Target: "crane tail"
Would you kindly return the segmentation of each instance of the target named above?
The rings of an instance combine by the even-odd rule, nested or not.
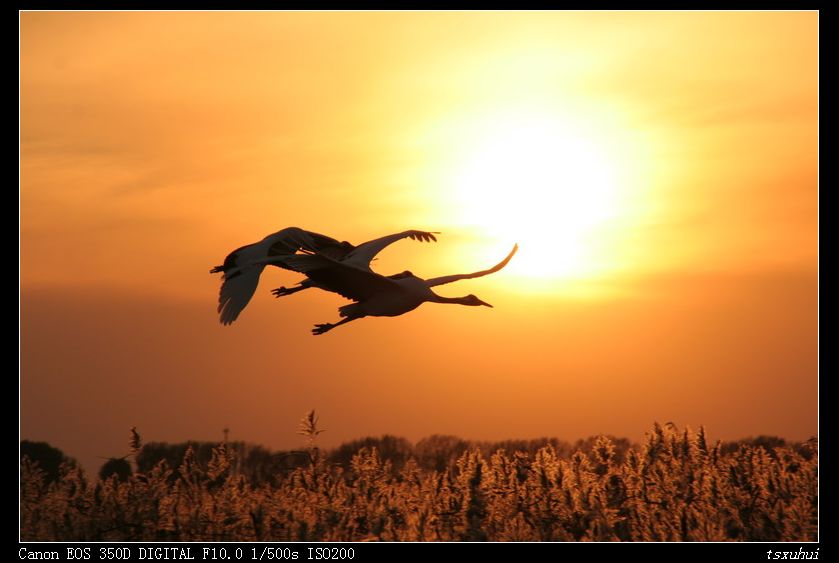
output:
[[[359,316],[360,310],[358,303],[353,303],[339,307],[339,316],[342,318],[346,318]]]

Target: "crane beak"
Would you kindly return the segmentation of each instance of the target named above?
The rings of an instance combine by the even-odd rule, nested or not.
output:
[[[492,308],[494,307],[490,304],[479,299],[478,300],[479,304],[485,306]]]

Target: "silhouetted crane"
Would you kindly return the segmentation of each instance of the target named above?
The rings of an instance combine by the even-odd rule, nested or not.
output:
[[[249,302],[256,290],[260,276],[266,264],[293,270],[277,259],[294,255],[298,252],[328,257],[338,261],[349,260],[357,267],[369,270],[370,261],[385,247],[403,238],[410,238],[421,241],[436,241],[435,233],[413,230],[406,231],[377,239],[355,246],[345,241],[341,242],[328,236],[294,227],[290,227],[269,235],[259,242],[243,246],[233,251],[225,258],[224,263],[211,269],[210,273],[223,273],[223,281],[219,296],[218,311],[221,323],[226,325],[233,323]],[[289,289],[282,287],[273,291],[276,296],[288,295],[310,287],[321,287],[314,279],[306,279],[296,287]]]
[[[351,264],[316,255],[305,255],[295,256],[291,260],[295,268],[311,277],[317,276],[319,284],[355,302],[339,308],[340,322],[317,324],[312,330],[313,335],[320,335],[340,325],[368,316],[398,316],[411,311],[426,302],[493,307],[472,294],[461,297],[445,297],[437,294],[430,288],[460,280],[481,277],[498,271],[506,265],[518,249],[516,244],[506,258],[492,268],[468,274],[459,274],[427,279],[420,278],[408,271],[392,276],[383,276],[372,271],[359,268]]]

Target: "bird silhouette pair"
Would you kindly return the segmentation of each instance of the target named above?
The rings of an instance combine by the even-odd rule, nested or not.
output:
[[[476,278],[497,272],[507,264],[519,248],[516,244],[504,260],[489,269],[471,273],[423,279],[408,271],[386,276],[373,272],[370,266],[372,259],[387,246],[401,239],[408,238],[422,242],[436,241],[436,232],[409,230],[369,241],[357,246],[345,241],[341,242],[330,237],[292,226],[265,237],[262,241],[238,248],[227,256],[222,265],[214,267],[209,273],[223,273],[218,308],[221,324],[228,325],[235,321],[255,293],[261,273],[269,265],[305,274],[305,279],[292,288],[281,287],[271,291],[277,298],[310,288],[318,288],[341,295],[354,302],[339,308],[340,322],[316,324],[312,331],[313,335],[321,335],[335,327],[368,316],[399,316],[416,308],[424,302],[449,303],[472,306],[492,306],[472,294],[462,297],[444,297],[433,292],[430,288],[464,279]]]

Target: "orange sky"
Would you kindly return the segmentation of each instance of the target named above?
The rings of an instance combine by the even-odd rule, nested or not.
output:
[[[325,446],[369,434],[391,433],[414,439],[437,432],[482,439],[552,435],[568,440],[602,432],[639,439],[654,421],[707,426],[712,436],[729,439],[764,433],[802,439],[817,431],[818,103],[818,13],[804,13],[537,13],[36,13],[20,16],[21,228],[21,437],[48,441],[89,464],[126,453],[128,429],[137,425],[146,440],[218,439],[226,426],[234,438],[280,447],[297,446],[296,421],[310,407],[321,411]],[[292,224],[356,243],[409,228],[443,231],[436,246],[402,241],[385,250],[373,267],[386,274],[409,268],[424,277],[484,269],[519,242],[522,249],[506,271],[440,289],[445,296],[476,293],[495,309],[428,305],[397,319],[365,319],[315,339],[308,333],[313,323],[334,321],[341,297],[312,291],[275,301],[268,289],[297,281],[295,274],[269,271],[251,304],[232,327],[220,327],[214,314],[219,280],[207,273],[228,251]]]

